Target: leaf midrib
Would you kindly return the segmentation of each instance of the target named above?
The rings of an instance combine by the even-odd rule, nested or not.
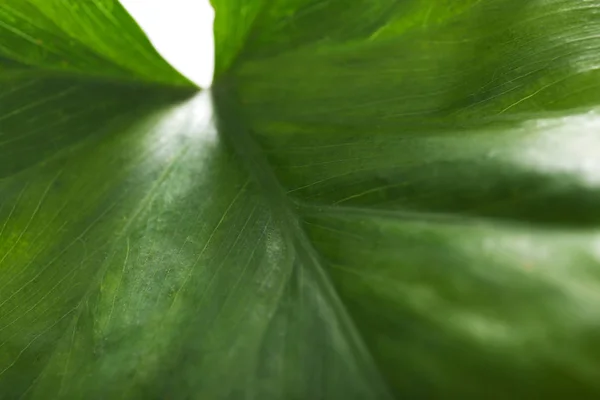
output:
[[[374,387],[381,388],[378,394],[380,399],[392,399],[391,391],[373,357],[324,267],[317,251],[310,241],[303,229],[295,207],[268,162],[263,150],[246,127],[234,81],[227,77],[223,77],[213,85],[212,91],[215,114],[218,131],[228,146],[239,159],[264,196],[273,214],[273,218],[279,226],[286,242],[291,244],[292,249],[300,260],[300,265],[308,267],[315,277],[324,298],[332,307],[350,347],[357,358],[368,381],[375,383]]]

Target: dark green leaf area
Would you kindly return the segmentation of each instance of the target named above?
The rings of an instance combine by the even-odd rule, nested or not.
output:
[[[257,8],[256,17],[238,14],[223,0],[216,5],[228,17],[252,22],[243,47],[219,83],[234,85],[247,132],[255,138],[303,224],[303,229],[324,263],[336,291],[396,398],[467,398],[598,397],[600,375],[597,308],[599,283],[598,222],[599,185],[598,152],[599,110],[599,2],[566,0],[536,1],[497,0],[442,2],[423,1],[317,2],[275,2],[278,6]]]

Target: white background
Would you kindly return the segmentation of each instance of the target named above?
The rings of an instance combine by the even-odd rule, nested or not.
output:
[[[142,28],[156,49],[166,60],[183,74],[201,87],[207,88],[211,85],[214,66],[214,52],[213,27],[214,11],[207,0],[121,0],[122,4]]]

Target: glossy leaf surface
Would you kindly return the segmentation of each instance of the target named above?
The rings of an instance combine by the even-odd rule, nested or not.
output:
[[[600,99],[598,65],[600,5],[597,1],[555,0],[406,1],[212,0],[216,10],[217,79],[212,93],[198,92],[159,58],[122,7],[110,0],[76,1],[28,0],[0,5],[0,207],[0,399],[69,399],[136,398],[213,399],[558,398],[596,399],[600,392],[600,236],[598,231]]]

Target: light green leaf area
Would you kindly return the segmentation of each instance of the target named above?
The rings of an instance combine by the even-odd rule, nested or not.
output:
[[[114,0],[8,0],[0,9],[0,399],[466,399],[597,398],[600,394],[600,250],[599,83],[600,1],[570,0],[393,1],[389,0],[215,0],[216,82],[212,92],[198,92],[157,55],[133,21]]]
[[[115,79],[136,79],[176,85],[189,86],[189,81],[180,75],[159,56],[141,30],[117,0],[2,0],[0,7],[0,57],[19,62],[23,64],[57,72],[83,73],[87,76],[109,77]]]

